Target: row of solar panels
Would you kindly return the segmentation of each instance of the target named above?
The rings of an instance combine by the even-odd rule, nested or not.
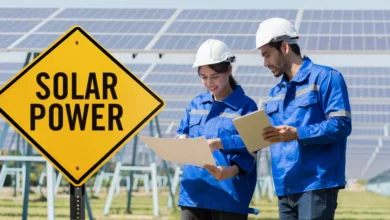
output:
[[[77,18],[90,19],[169,19],[177,9],[131,9],[113,8],[109,9],[105,8],[67,8],[53,17],[58,18],[64,18],[73,19]],[[183,20],[263,20],[270,17],[283,17],[290,20],[295,20],[299,10],[258,10],[254,9],[250,10],[215,10],[211,9],[207,10],[203,9],[183,9],[176,18]],[[390,20],[390,10],[303,10],[302,20]],[[48,17],[58,10],[57,8],[0,8],[0,18],[28,18],[43,19]]]
[[[371,179],[367,182],[370,184],[376,184],[380,183],[384,181],[388,182],[390,179],[390,166],[387,171],[382,173],[374,178]]]
[[[332,67],[340,72],[345,76],[360,76],[369,78],[375,76],[390,76],[390,67]],[[192,68],[192,64],[156,64],[150,72],[157,73],[196,73],[196,69]],[[235,71],[236,74],[257,74],[261,76],[270,76],[271,73],[269,69],[261,65],[263,63],[259,63],[259,65],[239,65]],[[0,71],[5,72],[11,72],[15,73],[23,68],[23,63],[19,62],[0,62]],[[149,63],[131,63],[127,64],[123,64],[128,68],[134,73],[138,75],[142,75],[152,65]]]
[[[132,34],[154,34],[158,33],[165,23],[165,21],[116,21],[76,20],[51,20],[35,30],[36,33],[63,33],[73,26],[78,25],[82,27],[87,31],[91,33]],[[379,21],[371,22],[362,21],[356,22],[315,22],[301,21],[299,27],[299,34],[302,35],[390,35],[390,22]],[[240,34],[255,35],[260,22],[227,22],[183,21],[175,21],[170,24],[163,34],[217,34],[222,35],[226,34],[235,35]],[[26,33],[42,22],[41,20],[0,20],[0,32],[5,33]]]
[[[196,86],[201,86],[200,81],[200,77],[196,73],[190,74],[155,73],[154,73],[152,72],[145,80],[146,83],[150,83],[152,85],[178,84]],[[390,75],[386,76],[374,76],[369,78],[362,76],[358,77],[345,75],[344,78],[348,86],[352,88],[367,87],[374,87],[381,88],[388,87],[390,84]],[[257,75],[240,73],[236,73],[235,78],[239,84],[245,85],[248,87],[262,87],[269,88],[273,85],[275,85],[280,82],[280,79],[272,76],[271,74],[267,75]],[[15,73],[3,72],[0,68],[0,82],[6,82],[13,77]]]
[[[347,176],[351,178],[361,177],[360,176],[366,167],[371,158],[375,155],[374,159],[364,174],[363,178],[370,178],[377,175],[390,168],[387,162],[390,157],[390,139],[385,137],[381,134],[375,134],[370,137],[367,133],[363,135],[357,135],[353,132],[347,143]],[[173,137],[178,127],[178,123],[175,123],[173,127],[169,122],[160,120],[160,126],[163,137]],[[129,158],[132,154],[133,145],[134,141],[130,141],[121,151],[122,155],[117,155],[114,160],[130,161]],[[8,149],[10,148],[15,149],[15,145],[11,148],[11,143],[15,144],[16,140],[14,131],[10,131],[6,137],[3,149]],[[138,152],[144,154],[146,160],[150,162],[152,159],[152,155],[149,149],[145,147],[141,141],[138,147]],[[380,130],[381,126],[377,126],[373,127],[355,127],[354,130],[367,131]],[[149,124],[140,132],[144,135],[151,135],[150,133]],[[163,118],[163,115],[159,114],[159,119]],[[169,130],[171,130],[169,134],[164,133]],[[0,127],[3,127],[3,122],[1,122]],[[154,134],[156,134],[157,130],[154,130]],[[379,144],[383,147],[378,148]],[[23,147],[20,148],[23,152]],[[382,137],[379,140],[378,137]]]
[[[377,77],[390,77],[390,67],[332,67],[342,73],[344,77],[366,77],[368,81],[370,77],[376,78]],[[151,69],[150,73],[162,73],[160,74],[169,73],[175,74],[188,73],[192,73],[196,75],[197,68],[192,68],[192,64],[164,64],[160,63],[162,64],[157,64]],[[268,77],[272,76],[270,70],[259,63],[259,65],[239,65],[233,74],[236,74],[238,77],[240,74],[251,75],[257,75],[261,77]],[[0,71],[3,72],[15,73],[23,68],[23,63],[19,62],[0,62]],[[127,63],[123,64],[134,73],[141,75],[148,70],[151,65],[150,63]]]
[[[194,36],[172,35],[162,35],[148,50],[147,47],[153,40],[154,36],[150,35],[115,35],[91,34],[105,48],[112,51],[141,51],[146,50],[159,52],[178,51],[184,52],[185,51],[196,51],[204,41],[210,38],[218,39],[224,41],[228,46],[234,50],[248,52],[255,48],[255,36],[226,36],[214,35]],[[309,37],[301,37],[298,42],[302,50],[307,51],[325,52],[328,51],[341,51],[366,52],[370,51],[377,52],[390,50],[390,36],[337,36],[313,36]],[[0,49],[7,50],[41,51],[47,48],[56,40],[61,36],[58,34],[32,34],[23,39],[23,35],[16,34],[0,34]]]
[[[190,69],[191,65],[187,66],[182,73],[172,71],[168,68],[179,70],[185,65],[177,65],[175,69],[175,65],[171,65],[158,64],[154,68],[144,80],[149,85],[160,94],[164,96],[180,96],[185,93],[188,96],[193,96],[204,92],[205,89],[200,82],[199,77],[194,69]],[[390,89],[388,86],[390,83],[390,74],[386,74],[390,69],[382,68],[340,68],[343,74],[350,93],[350,97],[357,98],[387,98],[390,93]],[[253,97],[263,97],[267,96],[269,89],[281,80],[273,77],[271,73],[267,70],[250,66],[239,66],[235,73],[235,77],[238,82],[243,85],[247,94]],[[12,76],[22,68],[22,63],[0,63],[0,84],[3,84],[13,77]],[[130,69],[140,77],[150,65],[144,64],[129,64]],[[252,72],[251,67],[265,72],[257,74]],[[372,111],[376,111],[375,105],[371,105]],[[187,72],[188,69],[192,71]],[[245,72],[247,69],[249,73]],[[355,72],[354,70],[361,70]]]
[[[386,113],[388,114],[388,117],[390,117],[390,103],[376,104],[366,104],[356,103],[352,101],[351,106],[351,108],[353,112],[357,112],[357,114],[366,114],[368,115],[370,113],[375,115],[376,114],[378,115]],[[176,99],[178,100],[172,99],[168,99],[166,102],[166,109],[172,109],[171,111],[175,111],[173,109],[180,109],[179,114],[183,113],[185,108],[189,105],[189,100],[184,100]],[[387,121],[390,122],[390,120]]]
[[[390,122],[390,111],[384,112],[380,114],[371,114],[369,111],[365,112],[361,112],[357,113],[352,110],[353,118],[353,123],[360,126],[367,125],[383,125],[385,121],[386,122]],[[162,120],[167,121],[172,121],[179,122],[183,116],[183,111],[184,113],[185,109],[180,109],[173,111],[171,111],[167,109],[160,113],[160,116]],[[382,131],[378,132],[377,130],[372,132],[372,134],[376,135],[378,134],[383,135]],[[371,134],[371,131],[364,131],[359,134],[364,135]]]
[[[67,8],[63,10],[46,8],[0,8],[0,49],[33,50],[42,50],[46,48],[73,25],[79,25],[84,28],[90,33],[106,48],[112,50],[196,50],[207,38],[214,38],[222,40],[228,44],[232,49],[246,51],[253,49],[255,45],[255,35],[259,22],[267,18],[278,16],[286,18],[293,22],[298,21],[299,32],[302,37],[299,43],[302,49],[308,51],[377,51],[390,50],[390,11],[360,11],[332,10],[328,11],[308,10],[303,11],[302,19],[297,19],[298,10],[193,10],[159,9],[81,9]]]

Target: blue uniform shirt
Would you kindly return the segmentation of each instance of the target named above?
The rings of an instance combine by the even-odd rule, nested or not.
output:
[[[300,69],[289,83],[284,77],[280,83],[270,90],[269,97],[264,108],[274,126],[283,125],[289,125],[297,128],[299,140],[279,143],[271,146],[272,166],[273,176],[277,195],[280,196],[333,187],[345,187],[346,145],[346,141],[351,132],[351,113],[347,87],[341,73],[329,67],[314,64],[309,58],[305,57]]]
[[[258,214],[257,210],[248,207],[252,198],[256,184],[256,158],[249,154],[232,121],[235,118],[257,110],[257,106],[255,102],[246,95],[240,86],[236,86],[231,94],[225,99],[221,101],[215,101],[210,93],[201,94],[193,99],[187,108],[184,116],[181,121],[180,127],[177,132],[179,134],[185,134],[192,138],[203,136],[207,139],[220,138],[224,149],[214,151],[213,156],[217,165],[228,166],[235,164],[239,166],[241,170],[240,174],[236,176],[222,181],[218,181],[205,169],[189,165],[185,165],[183,171],[180,188],[179,200],[178,204],[181,206],[202,208],[230,212],[245,214],[251,213]]]

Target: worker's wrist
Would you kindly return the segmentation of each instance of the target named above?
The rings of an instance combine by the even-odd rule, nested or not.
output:
[[[293,132],[295,140],[299,140],[299,137],[297,128],[294,127],[293,130]]]

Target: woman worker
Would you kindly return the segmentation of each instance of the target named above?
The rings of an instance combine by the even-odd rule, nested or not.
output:
[[[179,138],[193,138],[205,136],[217,165],[204,165],[204,168],[188,165],[184,166],[180,187],[179,199],[178,204],[181,208],[181,220],[202,220],[206,219],[217,220],[236,220],[247,219],[249,213],[257,214],[258,210],[249,207],[256,184],[256,157],[248,152],[232,121],[232,119],[257,110],[257,104],[247,96],[232,76],[232,64],[236,59],[228,46],[220,40],[209,39],[201,45],[197,52],[196,59],[193,67],[197,67],[202,84],[207,88],[208,92],[197,96],[190,102],[181,121],[180,127],[177,132]]]

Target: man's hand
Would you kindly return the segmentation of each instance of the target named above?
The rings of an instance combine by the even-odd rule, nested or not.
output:
[[[217,167],[213,165],[206,165],[202,166],[209,171],[208,172],[215,177],[215,179],[219,181],[227,179],[233,177],[239,173],[239,168],[235,165],[231,166],[233,167],[219,166]]]
[[[209,146],[211,151],[213,152],[218,149],[223,149],[223,146],[221,140],[222,139],[216,138],[212,139],[208,139],[207,142]]]
[[[265,141],[268,141],[272,143],[284,142],[288,142],[299,139],[298,135],[297,130],[295,127],[284,125],[280,126],[272,127],[268,127],[263,130],[263,134],[262,134]]]

